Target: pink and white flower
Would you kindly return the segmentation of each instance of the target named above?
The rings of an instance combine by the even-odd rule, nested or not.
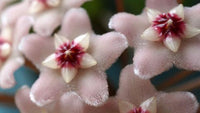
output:
[[[162,92],[158,92],[151,83],[150,80],[145,80],[140,78],[134,74],[133,73],[133,65],[129,65],[123,69],[121,75],[119,88],[117,94],[114,101],[112,97],[104,106],[102,106],[97,108],[91,107],[87,108],[86,112],[84,113],[196,113],[199,106],[197,105],[199,105],[195,97],[192,93],[188,92],[172,92],[168,93]]]
[[[190,8],[188,7],[183,8],[183,6],[177,4],[176,0],[147,0],[145,9],[141,15],[136,15],[125,13],[120,13],[113,16],[110,21],[109,27],[114,29],[126,35],[130,46],[135,48],[135,52],[133,60],[135,74],[142,78],[148,79],[165,71],[174,65],[178,66],[177,67],[189,70],[200,70],[199,47],[200,49],[199,43],[200,23],[199,25],[200,16],[197,15],[200,9],[200,3]]]
[[[94,106],[98,106],[107,100],[108,96],[108,88],[106,78],[105,70],[109,68],[114,61],[118,58],[128,45],[126,39],[122,34],[114,32],[107,33],[103,35],[98,35],[94,34],[91,28],[90,22],[86,12],[82,9],[72,9],[67,12],[65,16],[60,30],[55,37],[46,37],[36,34],[32,34],[24,37],[20,45],[20,49],[29,60],[33,62],[40,71],[41,72],[38,80],[34,84],[31,89],[30,96],[32,101],[39,106],[43,106],[52,102],[58,99],[65,93],[71,91],[76,92],[86,103]]]
[[[145,80],[140,78],[132,73],[133,65],[129,65],[123,69],[120,79],[120,86],[118,90],[117,96],[113,97],[110,97],[106,103],[100,106],[96,107],[90,106],[84,103],[80,97],[75,93],[71,92],[63,95],[58,101],[53,104],[46,106],[43,108],[37,106],[33,104],[28,96],[31,91],[26,87],[20,89],[16,95],[16,103],[21,112],[22,113],[43,113],[45,109],[46,113],[104,113],[196,113],[198,108],[198,103],[195,97],[192,93],[186,92],[170,92],[172,93],[157,92],[156,90],[150,82],[150,80]]]
[[[0,76],[0,87],[3,88],[10,88],[14,86],[15,85],[14,72],[20,67],[24,64],[24,58],[23,56],[18,49],[18,46],[20,42],[22,37],[28,34],[32,24],[33,24],[33,19],[27,16],[24,16],[19,19],[16,24],[15,27],[12,28],[13,31],[9,31],[12,29],[7,29],[3,28],[1,32],[0,39],[0,69],[1,67]]]
[[[62,22],[62,20],[65,14],[65,12],[72,8],[76,8],[80,7],[83,3],[87,2],[89,0],[31,0],[29,10],[28,8],[28,12],[35,18],[35,23],[33,27],[35,32],[38,34],[45,36],[51,36],[54,31],[54,30],[60,26]]]

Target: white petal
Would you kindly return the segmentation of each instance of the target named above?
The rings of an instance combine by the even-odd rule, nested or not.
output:
[[[88,68],[93,66],[97,64],[96,60],[90,55],[86,53],[85,53],[82,58],[81,61],[80,65],[82,69],[83,68]]]
[[[150,27],[148,28],[142,33],[141,38],[146,39],[144,40],[154,41],[158,41],[160,39],[158,34],[156,30],[154,29],[152,28],[154,27]]]
[[[77,69],[75,68],[62,68],[61,71],[63,78],[64,79],[66,83],[68,83],[74,78],[77,73]]]
[[[136,107],[137,106],[135,106],[132,104],[126,101],[119,101],[119,109],[120,113],[128,113],[129,112]]]
[[[42,11],[46,8],[44,4],[43,3],[38,1],[39,0],[33,0],[29,8],[29,13],[33,14],[38,13]]]
[[[157,111],[157,104],[156,100],[157,102],[156,97],[152,97],[150,98],[145,101],[140,105],[143,110],[146,110],[150,112],[148,113],[156,113]]]
[[[153,9],[147,8],[147,14],[149,22],[152,23],[156,18],[159,14],[160,14],[162,13],[158,11]]]
[[[81,35],[74,39],[74,42],[81,45],[81,47],[85,48],[84,49],[84,51],[85,49],[86,51],[89,46],[89,42],[90,34],[88,33]]]
[[[60,47],[61,45],[65,43],[69,43],[69,40],[63,36],[56,34],[54,36],[55,47],[56,49]]]
[[[167,37],[164,41],[164,45],[169,49],[174,52],[177,52],[180,46],[181,40],[180,39],[175,37],[176,38],[172,37]]]
[[[186,24],[185,32],[184,33],[184,37],[187,38],[191,38],[199,34],[200,34],[200,29],[199,29],[195,27],[189,26],[191,25]]]
[[[56,54],[52,54],[46,58],[42,63],[44,66],[55,69],[58,69],[59,67],[56,60]]]
[[[2,44],[4,45],[1,45],[1,56],[3,57],[7,57],[11,52],[11,48],[10,44],[6,43]]]
[[[56,7],[62,2],[59,0],[47,0],[47,4],[52,7]]]
[[[177,14],[180,18],[184,19],[184,8],[182,4],[179,5],[171,10],[170,9],[170,14]]]
[[[12,39],[12,28],[8,27],[4,27],[1,32],[1,36],[4,40],[9,41],[13,40]]]

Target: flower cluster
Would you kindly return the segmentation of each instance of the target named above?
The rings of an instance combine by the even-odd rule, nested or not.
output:
[[[199,43],[200,29],[199,19],[200,3],[190,8],[177,3],[175,0],[146,0],[146,7],[140,15],[124,13],[119,13],[111,17],[108,27],[115,30],[98,36],[93,30],[87,12],[80,6],[88,0],[24,0],[16,4],[6,7],[8,3],[13,1],[2,0],[0,3],[1,23],[0,30],[0,88],[12,88],[15,84],[14,73],[18,68],[24,64],[26,58],[40,71],[39,77],[35,82],[31,88],[24,86],[17,92],[15,98],[17,106],[22,113],[197,113],[198,103],[194,95],[189,92],[173,92],[167,93],[156,90],[149,79],[165,71],[174,65],[180,68],[191,70],[200,70]],[[136,50],[133,59],[133,64],[127,66],[121,71],[119,88],[115,97],[109,97],[107,78],[106,71],[120,56],[128,46],[132,47]],[[197,15],[193,19],[191,15]]]

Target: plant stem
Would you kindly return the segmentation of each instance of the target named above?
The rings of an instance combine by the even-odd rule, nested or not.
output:
[[[124,10],[124,5],[123,0],[115,0],[117,11],[118,12],[123,12]]]

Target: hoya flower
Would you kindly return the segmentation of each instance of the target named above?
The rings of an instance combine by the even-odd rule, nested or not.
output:
[[[0,36],[0,87],[3,88],[10,88],[15,85],[14,72],[20,67],[24,64],[24,59],[21,53],[19,52],[18,47],[20,41],[23,36],[28,34],[29,32],[29,30],[33,22],[31,18],[26,16],[25,17],[21,17],[17,22],[15,27],[13,29],[14,31],[12,32],[2,29]]]
[[[84,2],[89,1],[87,0],[31,0],[30,2],[30,6],[28,10],[29,13],[35,17],[35,21],[36,21],[33,27],[35,32],[38,34],[45,36],[50,36],[54,31],[54,30],[60,26],[64,15],[66,11],[70,9],[71,8],[77,8],[81,6]]]
[[[113,112],[118,110],[116,108],[118,104],[116,102],[116,107],[110,104],[114,102],[112,101],[117,101],[113,98],[114,99],[109,99],[103,106],[96,108],[97,107],[92,107],[84,103],[81,99],[77,94],[73,92],[69,92],[63,95],[59,100],[54,103],[51,104],[44,107],[39,107],[34,104],[30,99],[29,97],[30,89],[26,86],[24,86],[16,93],[15,98],[15,102],[17,106],[21,113],[99,113],[101,112],[96,112],[97,110],[95,109],[100,109],[97,111],[102,111],[103,113],[103,109],[109,111],[109,110]],[[107,113],[106,111],[105,113]],[[113,108],[115,109],[112,109]]]
[[[120,80],[120,84],[117,95],[114,97],[110,97],[106,103],[100,106],[96,107],[90,106],[84,103],[80,97],[74,93],[71,92],[63,95],[59,100],[53,104],[46,106],[43,109],[34,105],[27,96],[30,91],[26,88],[21,89],[16,96],[16,102],[18,107],[22,113],[44,113],[38,110],[47,111],[47,113],[84,113],[196,113],[198,108],[198,103],[195,97],[192,93],[186,92],[170,92],[172,93],[157,92],[153,86],[150,82],[150,80],[144,80],[133,74],[132,71],[133,65],[129,65],[123,69]]]
[[[15,26],[15,25],[20,17],[25,16],[27,15],[27,11],[29,6],[29,1],[31,0],[24,0],[20,2],[9,6],[10,7],[5,7],[7,8],[3,10],[1,17],[1,23],[3,28],[8,30],[12,31]]]
[[[115,96],[115,101],[110,100],[108,103],[101,107],[95,108],[89,107],[91,108],[87,108],[87,112],[84,113],[196,113],[198,108],[198,103],[195,97],[192,93],[186,92],[170,92],[172,93],[157,92],[156,90],[151,83],[150,80],[145,80],[140,78],[134,74],[133,73],[133,65],[129,65],[123,69],[121,74],[120,81],[119,89],[118,90],[116,98]]]
[[[200,70],[199,47],[199,43],[200,23],[199,25],[200,16],[197,15],[200,10],[200,3],[190,8],[189,7],[183,8],[183,6],[177,4],[176,0],[147,0],[145,9],[141,15],[136,15],[125,13],[121,13],[117,14],[110,19],[109,27],[114,29],[126,35],[128,39],[130,46],[135,48],[135,52],[133,60],[134,68],[134,72],[139,76],[147,79],[159,74],[173,66],[173,64],[180,68],[191,70]]]
[[[133,74],[133,65],[128,65],[130,66],[125,67],[122,71],[120,79],[120,85],[117,94],[117,96],[120,102],[119,107],[120,113],[196,113],[198,108],[198,103],[195,97],[192,93],[186,92],[173,92],[169,93],[161,92],[156,91],[156,90],[151,83],[150,80],[144,80]]]
[[[29,60],[33,62],[40,71],[41,72],[38,80],[32,86],[30,94],[31,100],[39,106],[43,106],[56,100],[62,95],[67,92],[71,91],[75,92],[82,98],[85,103],[92,105],[97,106],[103,103],[108,97],[108,89],[106,78],[105,70],[109,68],[112,63],[116,60],[128,45],[125,37],[121,34],[114,32],[107,33],[103,35],[95,35],[92,30],[87,13],[82,9],[70,9],[66,14],[64,18],[61,26],[61,30],[53,37],[46,37],[36,34],[32,34],[24,37],[20,45],[20,49]]]

